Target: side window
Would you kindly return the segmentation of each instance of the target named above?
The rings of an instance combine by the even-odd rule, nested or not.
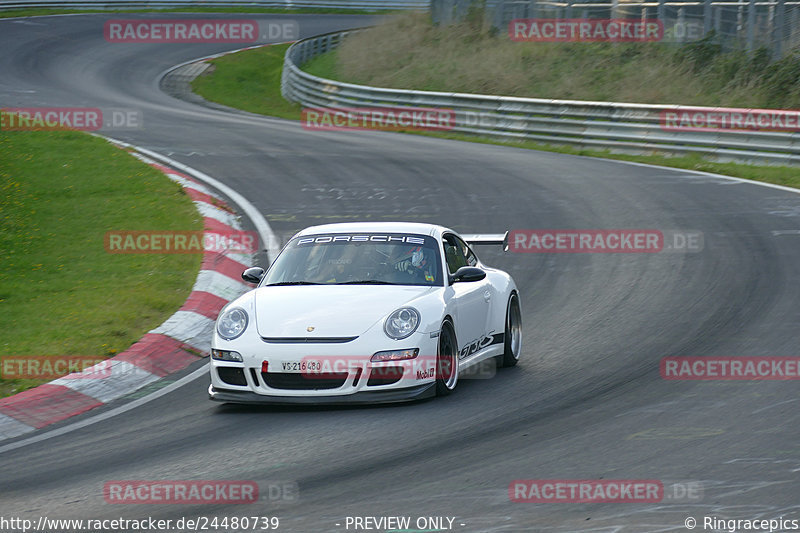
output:
[[[461,249],[467,265],[472,266],[476,266],[478,262],[477,258],[466,243],[460,239],[456,238],[457,243],[458,242]]]
[[[460,267],[467,266],[474,266],[478,263],[477,258],[464,241],[452,235],[445,235],[443,241],[446,261],[448,266],[448,269],[451,274],[455,273]]]
[[[445,258],[448,268],[449,273],[453,274],[461,267],[467,265],[466,259],[463,252],[463,248],[460,247],[458,239],[451,235],[446,235],[443,239],[443,243]]]

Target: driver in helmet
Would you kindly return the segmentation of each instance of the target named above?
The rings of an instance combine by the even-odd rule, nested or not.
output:
[[[432,283],[436,280],[432,271],[433,263],[428,256],[429,252],[425,250],[421,245],[408,250],[404,250],[399,260],[395,261],[395,269],[399,272],[405,274],[404,279],[410,278],[413,283]]]

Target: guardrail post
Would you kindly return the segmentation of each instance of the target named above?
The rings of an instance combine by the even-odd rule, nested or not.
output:
[[[772,58],[776,60],[780,59],[783,54],[782,50],[785,31],[787,24],[785,10],[785,0],[778,0],[774,18],[773,21],[773,53]]]
[[[665,14],[665,1],[667,0],[658,0],[658,2],[657,19],[661,21],[664,25],[666,25]]]
[[[440,9],[441,5],[441,0],[430,0],[429,7],[430,16],[432,21],[435,26],[441,23]]]
[[[711,30],[712,22],[712,0],[704,0],[704,12],[703,17],[704,21],[703,36],[706,37]]]
[[[756,14],[756,5],[755,0],[749,0],[746,36],[747,34],[746,48],[748,53],[752,53],[754,49],[755,32]]]
[[[503,29],[503,23],[504,15],[503,17],[504,5],[504,0],[497,0],[494,5],[494,27],[502,31]]]

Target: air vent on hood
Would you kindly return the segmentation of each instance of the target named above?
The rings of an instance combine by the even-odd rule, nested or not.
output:
[[[287,344],[310,343],[344,343],[352,341],[358,338],[358,336],[352,336],[350,337],[262,337],[262,341],[269,343],[283,343]]]

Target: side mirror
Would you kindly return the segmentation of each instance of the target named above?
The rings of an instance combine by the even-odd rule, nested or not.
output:
[[[486,276],[486,272],[479,268],[470,266],[463,266],[458,269],[455,274],[450,276],[450,284],[458,282],[473,282],[483,280]]]
[[[256,284],[260,282],[264,275],[265,271],[262,267],[252,267],[245,270],[242,274],[242,279],[247,282]]]

